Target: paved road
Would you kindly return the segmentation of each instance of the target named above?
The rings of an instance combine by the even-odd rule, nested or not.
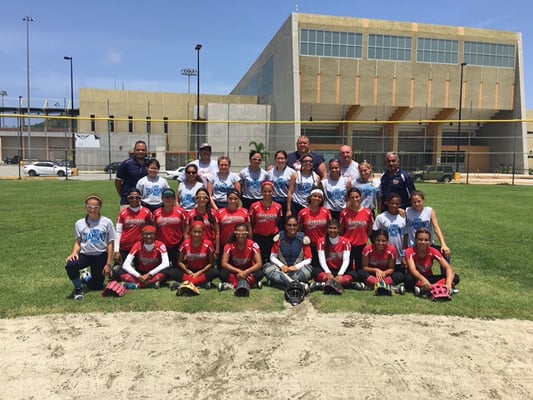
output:
[[[78,180],[110,180],[110,175],[106,173],[102,172],[88,172],[80,171],[79,176],[70,176],[69,179]],[[19,175],[18,165],[0,165],[0,179],[18,179]],[[23,168],[21,165],[20,172],[20,176],[24,179],[30,179],[30,177],[23,172]],[[115,175],[111,174],[111,179],[114,179]],[[66,179],[64,178],[57,178],[60,179]]]

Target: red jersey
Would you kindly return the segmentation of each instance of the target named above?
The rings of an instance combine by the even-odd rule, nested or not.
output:
[[[339,241],[335,244],[329,243],[329,247],[327,253],[325,253],[326,262],[328,267],[331,270],[337,271],[341,268],[343,261],[344,252],[348,251],[349,253],[351,250],[351,243],[345,238],[339,235]],[[318,240],[317,247],[317,251],[326,251],[326,240],[329,240],[329,238],[323,237]]]
[[[122,224],[122,231],[120,241],[120,250],[125,251],[129,251],[134,244],[142,240],[142,227],[147,223],[152,221],[152,214],[148,208],[142,207],[136,212],[128,207],[120,212],[118,217],[117,224]]]
[[[425,277],[429,277],[433,276],[432,266],[434,260],[438,260],[442,259],[442,254],[436,249],[432,247],[429,247],[426,257],[420,258],[413,247],[409,247],[406,251],[405,256],[407,260],[413,259],[417,270]]]
[[[279,203],[273,202],[270,207],[265,207],[261,201],[257,201],[250,206],[250,218],[252,225],[254,234],[265,236],[272,236],[279,233],[278,222],[282,217],[283,214],[282,207]]]
[[[240,250],[237,242],[233,242],[225,245],[224,249],[224,253],[229,255],[229,263],[234,267],[241,270],[245,270],[249,268],[253,265],[254,261],[254,254],[260,254],[260,250],[259,245],[255,242],[249,239],[248,238],[243,250]]]
[[[153,214],[153,219],[158,228],[157,232],[156,239],[162,241],[168,247],[173,247],[179,245],[183,239],[184,231],[187,218],[187,213],[182,207],[176,206],[170,213],[161,208],[156,209]]]
[[[330,210],[325,207],[320,207],[318,211],[316,212],[311,211],[307,206],[298,213],[298,222],[302,227],[304,234],[309,237],[312,246],[317,246],[318,239],[324,238],[327,232],[327,225],[332,219]]]
[[[235,211],[231,211],[227,208],[219,208],[218,213],[220,228],[220,242],[222,246],[227,243],[234,232],[235,228],[238,224],[246,223],[245,224],[250,222],[249,214],[247,209],[240,207]]]
[[[374,220],[373,212],[367,208],[363,208],[359,211],[355,211],[350,208],[347,208],[340,213],[340,223],[344,238],[345,237],[349,240],[352,246],[362,246],[368,244],[369,232],[372,228]]]
[[[216,233],[215,226],[219,223],[217,211],[212,211],[213,223],[209,222],[209,218],[207,213],[200,214],[196,208],[189,211],[187,218],[187,222],[190,227],[193,222],[199,218],[203,219],[204,227],[204,232],[203,236],[204,240],[208,240],[215,244],[216,238]]]
[[[130,251],[130,254],[136,257],[138,261],[138,265],[136,269],[143,274],[147,273],[151,271],[156,267],[161,264],[162,260],[162,254],[167,252],[166,245],[162,242],[157,240],[153,243],[155,244],[154,249],[150,251],[146,250],[144,246],[142,241],[139,241],[134,244]]]
[[[367,257],[368,259],[368,267],[377,268],[383,271],[389,269],[389,260],[393,259],[394,261],[393,266],[398,255],[393,245],[388,244],[382,253],[378,253],[378,252],[373,244],[371,244],[366,246],[363,250],[362,256]]]
[[[183,255],[183,262],[188,266],[190,270],[194,271],[198,271],[206,267],[209,263],[210,259],[210,255],[214,253],[214,248],[212,242],[205,240],[197,247],[193,246],[191,239],[187,239],[179,248],[179,253]]]

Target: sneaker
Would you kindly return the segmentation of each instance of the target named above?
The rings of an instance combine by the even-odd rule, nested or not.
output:
[[[393,292],[400,295],[404,295],[405,293],[405,285],[402,283],[401,283],[397,285],[393,285],[392,288]]]
[[[303,284],[304,286],[304,290],[306,295],[310,293],[310,288],[309,284],[305,283]]]
[[[89,282],[92,278],[92,276],[89,268],[85,268],[80,271],[80,278],[83,284],[85,284]]]
[[[321,290],[323,290],[325,283],[323,282],[314,282],[310,285],[309,289],[311,292]]]
[[[228,282],[220,282],[218,286],[218,291],[220,292],[224,290],[230,290],[234,288],[232,284]]]
[[[81,288],[75,288],[74,290],[74,294],[73,296],[74,300],[83,300],[85,294],[83,289]]]
[[[170,290],[173,291],[177,290],[179,288],[180,284],[180,282],[175,282],[170,286]]]
[[[415,286],[414,291],[414,295],[417,297],[419,297],[421,293],[421,291],[420,287]]]
[[[261,289],[263,288],[263,284],[260,280],[259,282],[257,282],[256,287],[257,289]]]
[[[129,290],[133,290],[138,289],[138,285],[137,284],[132,282],[126,283],[127,282],[122,282],[122,284],[125,288]]]
[[[201,283],[200,287],[206,290],[210,290],[213,286],[214,285],[210,282],[206,282],[202,284]]]
[[[457,294],[461,291],[460,290],[456,288],[452,288],[451,293],[449,294],[453,295]]]
[[[365,283],[361,282],[353,282],[353,286],[355,290],[359,290],[361,291],[365,290],[366,286]]]

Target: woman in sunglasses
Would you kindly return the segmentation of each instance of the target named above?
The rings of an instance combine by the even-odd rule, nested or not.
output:
[[[287,209],[286,218],[290,216],[297,216],[300,211],[309,205],[308,198],[314,188],[321,188],[321,184],[319,175],[313,171],[313,155],[308,153],[301,156],[300,160],[301,168],[292,175],[289,185],[287,204]]]
[[[142,227],[147,223],[152,222],[152,214],[149,209],[141,206],[141,195],[138,189],[131,189],[127,195],[129,206],[121,211],[118,217],[116,228],[115,247],[114,261],[118,263],[122,263],[135,243],[142,240]]]
[[[185,180],[179,184],[177,194],[177,203],[188,212],[193,209],[196,205],[196,194],[199,188],[203,187],[203,183],[202,179],[198,174],[198,167],[194,164],[188,164],[185,170]]]

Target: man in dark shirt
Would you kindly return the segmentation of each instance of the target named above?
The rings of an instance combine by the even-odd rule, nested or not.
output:
[[[320,154],[310,151],[310,139],[306,136],[300,136],[297,140],[296,145],[298,149],[294,152],[288,154],[287,165],[297,171],[300,170],[300,159],[302,155],[309,153],[313,156],[313,171],[317,173],[321,179],[327,178],[327,170],[326,165],[324,159]]]
[[[415,186],[412,178],[407,172],[400,169],[400,160],[398,154],[395,152],[388,152],[386,155],[386,160],[385,164],[386,170],[381,179],[382,205],[381,210],[388,210],[384,203],[390,193],[398,193],[401,197],[401,208],[405,210],[406,208],[410,206],[410,199],[411,195],[415,189]]]
[[[138,180],[147,175],[147,147],[145,141],[137,141],[134,146],[134,155],[121,163],[117,170],[115,181],[115,187],[120,198],[121,209],[128,207],[127,195],[130,190],[136,187]]]

